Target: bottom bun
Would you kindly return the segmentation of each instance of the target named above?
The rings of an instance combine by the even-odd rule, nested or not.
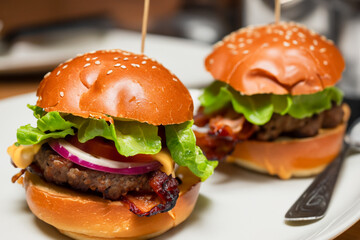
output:
[[[26,172],[24,180],[24,184],[26,191],[26,199],[30,209],[38,218],[55,227],[62,233],[72,238],[84,240],[90,239],[94,240],[143,239],[154,237],[161,234],[184,221],[191,213],[195,205],[198,195],[200,187],[199,179],[185,168],[179,168],[177,175],[183,182],[179,185],[180,193],[176,205],[171,211],[154,215],[150,217],[140,217],[130,212],[128,205],[120,201],[112,201],[104,199],[100,197],[78,192],[43,181],[39,176]]]
[[[318,174],[338,155],[341,149],[346,127],[346,123],[350,115],[350,109],[348,105],[343,105],[344,115],[344,119],[343,123],[332,129],[320,129],[319,134],[313,137],[298,139],[291,138],[281,139],[271,142],[259,141],[251,140],[240,142],[236,145],[234,152],[227,158],[227,162],[233,162],[241,166],[258,172],[267,173],[271,175],[276,175],[282,179],[288,179],[292,177],[306,177]]]

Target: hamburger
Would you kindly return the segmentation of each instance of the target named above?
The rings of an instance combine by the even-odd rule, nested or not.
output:
[[[37,126],[25,125],[17,129],[17,142],[7,149],[14,165],[23,170],[12,179],[21,183],[25,186],[27,204],[31,211],[40,219],[56,228],[65,235],[77,239],[118,239],[147,238],[156,236],[183,222],[192,212],[198,195],[200,184],[212,174],[217,163],[208,161],[196,144],[196,140],[191,127],[193,123],[193,103],[189,92],[176,76],[159,63],[145,56],[120,50],[108,50],[88,53],[69,60],[55,68],[52,72],[45,75],[38,88],[36,105],[28,105],[37,120]]]
[[[340,151],[348,117],[350,112],[348,106],[342,103],[343,94],[335,85],[339,80],[344,69],[344,60],[333,42],[299,24],[283,22],[254,27],[250,26],[232,33],[215,45],[213,51],[206,57],[205,67],[216,80],[205,89],[199,98],[201,106],[195,117],[196,133],[198,144],[209,159],[217,159],[235,163],[249,169],[277,176],[283,179],[311,176],[320,172]]]

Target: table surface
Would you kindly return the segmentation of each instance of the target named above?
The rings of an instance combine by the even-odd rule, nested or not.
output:
[[[39,83],[40,79],[42,79],[42,75],[35,75],[31,76],[15,76],[17,77],[11,76],[0,76],[0,100],[9,97],[31,92],[36,91],[37,87]],[[335,240],[353,240],[360,239],[360,221],[359,221],[346,231],[337,237]]]

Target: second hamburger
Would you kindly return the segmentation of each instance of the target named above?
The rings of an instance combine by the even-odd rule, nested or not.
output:
[[[347,120],[350,112],[347,105],[342,104],[343,93],[334,86],[340,79],[345,66],[340,52],[331,41],[299,24],[291,23],[280,23],[261,26],[244,28],[227,36],[215,46],[213,52],[205,59],[205,65],[216,81],[205,89],[200,98],[201,106],[195,119],[195,124],[199,127],[196,132],[198,143],[209,159],[225,159],[250,169],[275,175],[283,179],[287,179],[293,176],[309,176],[319,173],[340,151]]]

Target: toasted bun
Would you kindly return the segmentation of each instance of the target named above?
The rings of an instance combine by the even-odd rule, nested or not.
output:
[[[260,172],[278,176],[283,179],[288,179],[292,177],[305,177],[315,175],[322,171],[325,166],[329,163],[337,156],[341,149],[344,135],[346,128],[346,123],[350,115],[350,109],[348,105],[343,105],[344,113],[344,122],[335,128],[331,129],[320,129],[319,134],[314,137],[299,139],[285,139],[271,142],[250,140],[237,143],[233,154],[227,158],[227,161],[236,163],[246,168]]]
[[[182,168],[177,174],[183,181],[180,187],[180,195],[175,206],[171,211],[154,215],[150,217],[139,217],[131,212],[126,204],[119,201],[110,201],[99,197],[77,192],[66,188],[57,186],[46,182],[36,175],[26,172],[24,180],[24,184],[26,191],[26,198],[30,209],[38,218],[55,227],[64,234],[76,239],[91,239],[102,240],[109,239],[113,240],[124,239],[142,239],[156,236],[183,222],[192,212],[198,196],[200,186],[199,179],[193,175],[186,168]]]
[[[38,98],[37,105],[47,111],[55,111],[69,113],[87,118],[91,117],[107,119],[107,115],[118,118],[129,119],[156,125],[178,124],[193,119],[193,102],[188,91],[178,78],[158,62],[145,56],[118,50],[109,51],[99,51],[82,55],[61,64],[50,73],[45,76],[38,89],[37,94]]]
[[[214,51],[206,58],[205,63],[206,68],[212,75],[216,79],[227,83],[237,90],[246,95],[250,95],[263,93],[286,94],[298,95],[303,94],[311,94],[322,90],[326,87],[333,86],[340,78],[345,66],[344,61],[339,51],[332,42],[301,25],[293,23],[279,23],[262,26],[244,28],[227,36],[214,47]]]

